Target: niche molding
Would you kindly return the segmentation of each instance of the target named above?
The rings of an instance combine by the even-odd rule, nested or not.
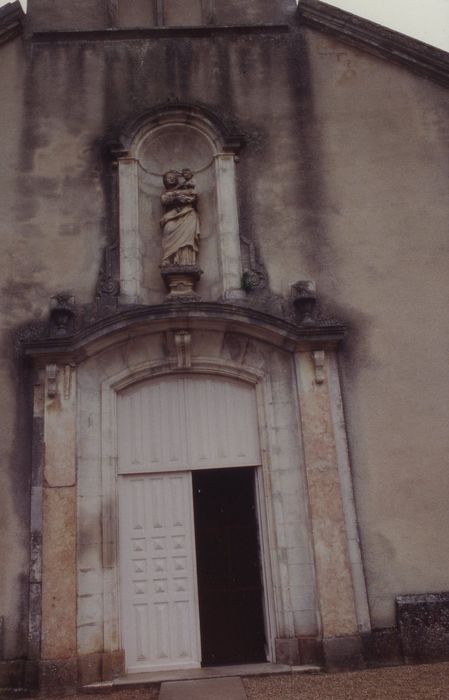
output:
[[[161,244],[159,221],[161,214],[160,195],[163,189],[162,174],[172,169],[190,168],[194,173],[197,186],[201,224],[200,264],[204,271],[200,292],[203,299],[212,301],[245,298],[245,292],[241,289],[242,269],[236,185],[236,166],[237,156],[243,144],[242,138],[227,128],[215,114],[203,108],[179,103],[152,110],[127,125],[110,149],[118,171],[120,276],[120,302],[126,304],[148,304],[159,303],[163,300],[164,290],[159,269]]]

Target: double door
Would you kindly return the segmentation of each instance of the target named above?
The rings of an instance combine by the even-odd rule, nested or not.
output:
[[[265,660],[265,632],[261,565],[255,492],[255,468],[215,469],[171,473],[130,475],[120,477],[120,542],[121,626],[128,673],[235,663],[247,663]]]

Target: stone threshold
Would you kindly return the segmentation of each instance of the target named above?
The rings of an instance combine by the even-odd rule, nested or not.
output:
[[[322,667],[314,665],[293,666],[268,663],[264,663],[187,669],[131,674],[117,678],[113,681],[90,684],[82,688],[82,693],[92,693],[123,689],[158,685],[163,682],[217,678],[259,676],[298,673],[319,673]]]

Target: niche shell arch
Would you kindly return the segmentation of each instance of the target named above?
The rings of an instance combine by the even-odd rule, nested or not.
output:
[[[190,168],[195,172],[202,232],[200,245],[199,264],[205,272],[198,292],[206,300],[244,298],[241,288],[242,272],[236,186],[235,157],[241,146],[241,138],[229,133],[213,114],[197,107],[176,105],[155,110],[131,123],[120,138],[120,145],[116,151],[118,165],[119,197],[120,274],[121,302],[126,303],[160,303],[164,298],[164,288],[159,271],[161,252],[160,233],[162,174],[171,169]]]

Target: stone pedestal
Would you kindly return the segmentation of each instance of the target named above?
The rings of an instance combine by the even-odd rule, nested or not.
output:
[[[200,298],[195,292],[196,285],[200,278],[203,272],[197,265],[169,265],[160,267],[162,277],[169,292],[167,300],[197,300]]]

